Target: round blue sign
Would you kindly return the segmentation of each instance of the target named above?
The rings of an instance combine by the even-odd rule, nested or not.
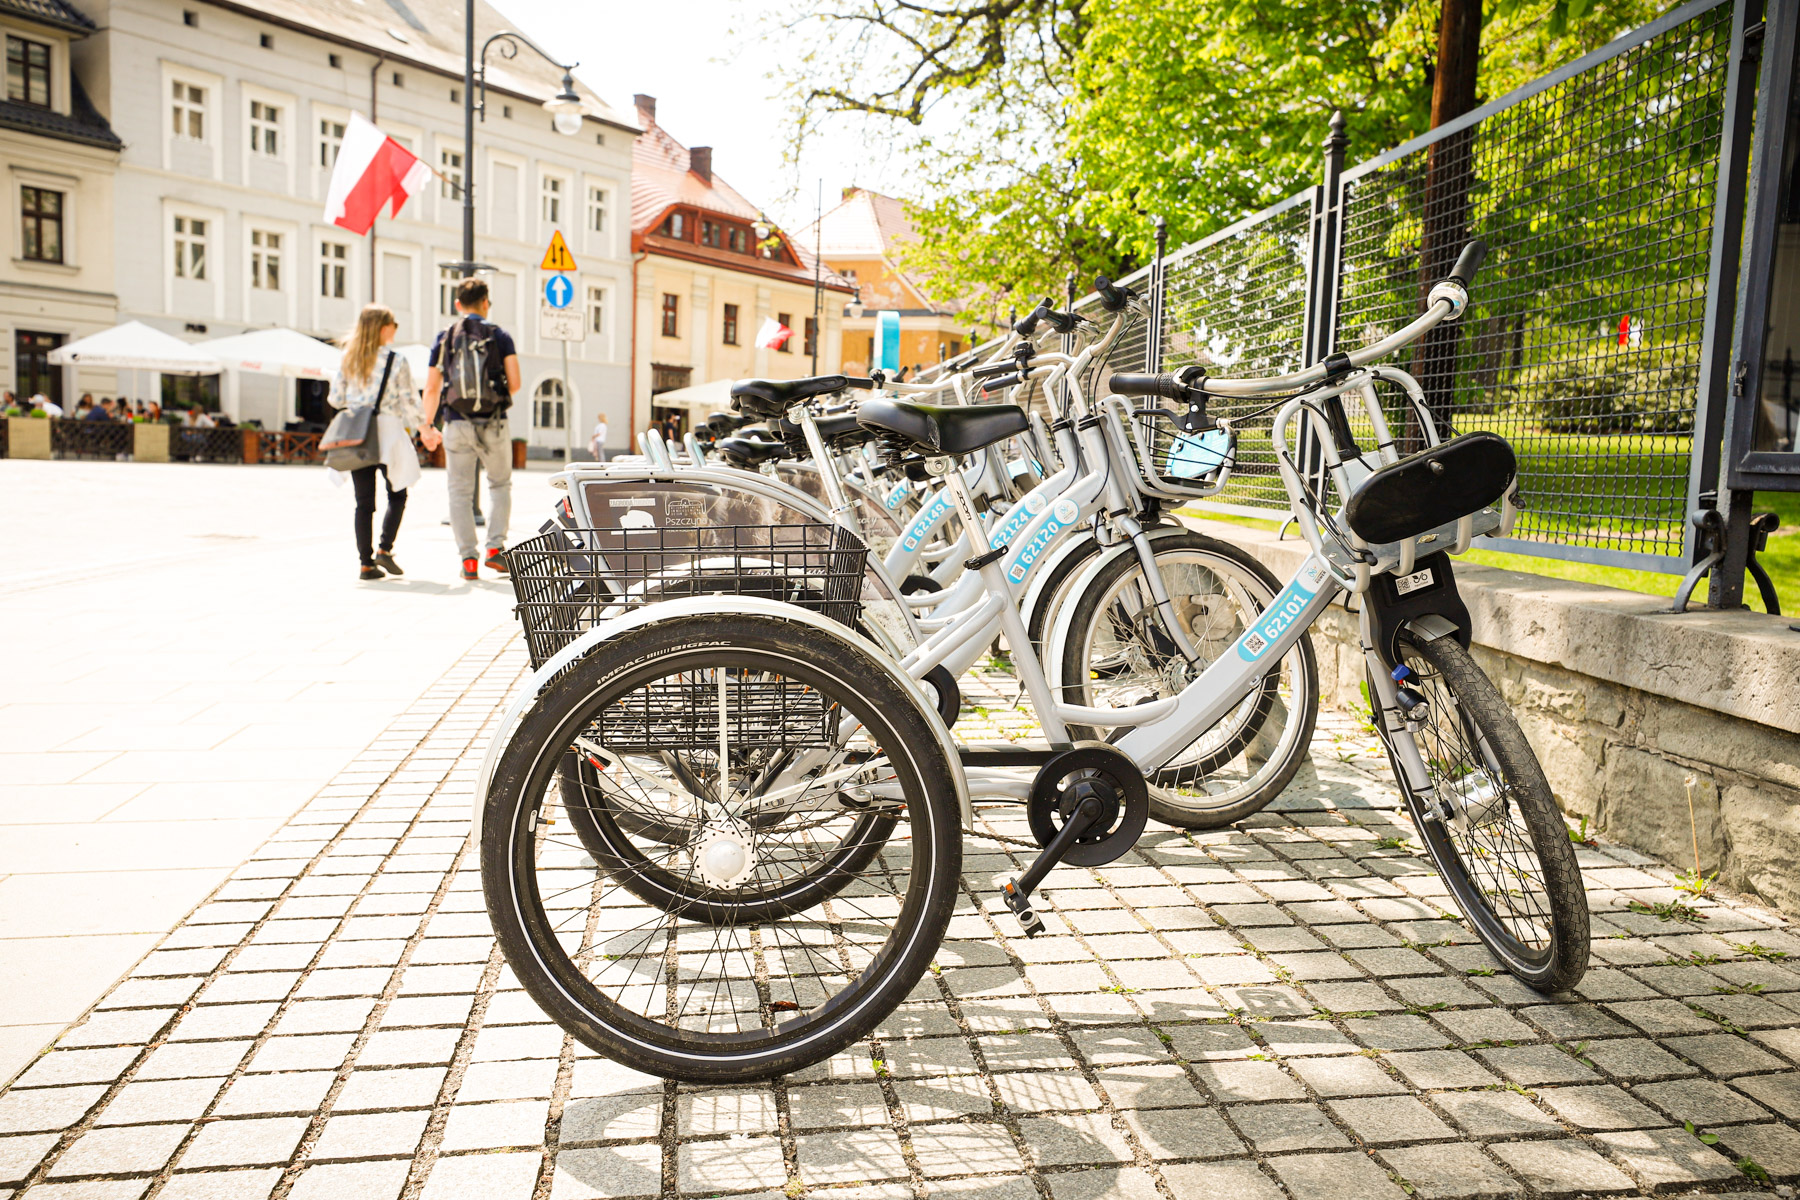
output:
[[[560,309],[565,308],[573,301],[574,287],[566,274],[557,273],[551,275],[544,285],[544,298],[550,306]]]

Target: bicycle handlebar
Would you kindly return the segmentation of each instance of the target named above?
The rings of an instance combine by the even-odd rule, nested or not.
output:
[[[1448,278],[1467,286],[1471,284],[1485,257],[1487,250],[1486,244],[1479,240],[1472,240],[1464,246],[1449,274]]]
[[[1201,373],[1198,367],[1187,367],[1178,372],[1156,374],[1120,373],[1110,376],[1107,388],[1118,395],[1138,397],[1151,396],[1182,402],[1204,394],[1204,389],[1193,385]]]
[[[1210,394],[1232,396],[1252,396],[1296,390],[1322,382],[1348,369],[1358,368],[1388,356],[1416,341],[1445,320],[1456,320],[1469,305],[1465,277],[1453,274],[1434,286],[1429,294],[1426,311],[1406,326],[1371,345],[1339,355],[1295,373],[1258,379],[1231,380],[1214,377],[1208,379],[1206,389]],[[1466,244],[1452,271],[1466,271],[1472,278],[1487,250],[1485,244],[1477,240]]]
[[[1135,298],[1135,293],[1129,288],[1117,286],[1103,274],[1096,277],[1094,286],[1102,307],[1105,311],[1116,313],[1124,309],[1131,300]]]

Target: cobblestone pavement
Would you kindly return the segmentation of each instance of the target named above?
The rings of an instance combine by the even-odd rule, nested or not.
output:
[[[1442,884],[1403,841],[1411,834],[1366,733],[1345,717],[1325,720],[1309,766],[1275,808],[1235,829],[1200,835],[1153,829],[1131,856],[1097,870],[1060,868],[1047,884],[1049,937],[1019,938],[991,883],[1018,865],[996,842],[970,843],[965,895],[932,973],[868,1044],[771,1086],[684,1088],[613,1065],[572,1042],[519,991],[491,942],[468,845],[469,794],[487,732],[521,669],[517,646],[499,635],[477,646],[0,1097],[0,1199],[258,1198],[779,1196],[868,1197],[1205,1197],[1303,1200],[1764,1190],[1800,1175],[1800,941],[1771,913],[1699,899],[1679,908],[1669,869],[1614,846],[1581,850],[1595,916],[1595,964],[1576,994],[1547,998],[1516,985],[1442,907]],[[1022,727],[1004,675],[969,679],[972,726]],[[994,832],[1022,834],[1022,820],[984,809]]]

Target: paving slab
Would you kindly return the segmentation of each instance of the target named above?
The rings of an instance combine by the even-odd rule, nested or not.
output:
[[[891,1200],[904,1196],[1242,1196],[1250,1200],[1438,1197],[1719,1189],[1748,1157],[1780,1181],[1800,1173],[1794,1115],[1800,1044],[1760,1006],[1737,1005],[1739,1035],[1694,1008],[1723,1004],[1652,930],[1617,939],[1600,911],[1595,970],[1579,995],[1543,997],[1499,973],[1443,911],[1443,885],[1414,851],[1376,848],[1375,838],[1411,834],[1377,757],[1366,770],[1337,763],[1334,750],[1361,735],[1341,714],[1323,713],[1314,756],[1285,801],[1234,830],[1189,834],[1153,825],[1135,851],[1100,870],[1060,868],[1044,901],[1051,937],[1021,939],[995,901],[992,880],[1023,865],[1016,846],[974,838],[940,969],[868,1038],[827,1062],[772,1083],[730,1088],[681,1088],[600,1058],[545,1019],[505,969],[488,932],[467,830],[471,785],[490,721],[523,676],[523,657],[498,598],[490,620],[400,700],[360,701],[338,761],[222,868],[182,867],[165,881],[186,904],[148,900],[134,926],[113,929],[105,903],[70,915],[65,939],[142,938],[133,960],[92,985],[75,1022],[20,1024],[55,1044],[0,1093],[0,1187],[182,1195],[658,1197],[681,1194]],[[138,803],[195,754],[240,754],[293,703],[334,704],[306,680],[248,679],[188,680],[189,741],[106,743],[102,724],[71,731],[67,760],[32,769],[56,778],[101,753],[145,774],[144,785],[71,783],[65,825]],[[1707,972],[1778,1008],[1790,973],[1715,937]],[[1792,935],[1777,917],[1725,903],[1711,910],[1739,943],[1777,946]],[[1010,706],[1014,681],[986,667],[964,678],[970,728]],[[1604,846],[1583,851],[1592,872],[1648,870],[1643,856]],[[201,693],[236,688],[245,725],[213,742],[226,720]],[[1016,816],[987,810],[982,833],[1019,835]],[[313,646],[310,670],[323,681],[343,647]],[[342,735],[315,711],[320,748]],[[173,810],[154,820],[215,822]],[[0,949],[9,902],[0,878]]]

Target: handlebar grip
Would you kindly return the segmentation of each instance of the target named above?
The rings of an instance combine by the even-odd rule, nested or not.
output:
[[[1170,373],[1152,374],[1137,374],[1115,373],[1110,378],[1106,388],[1117,394],[1127,396],[1152,396],[1179,401],[1188,399],[1191,389]]]
[[[874,389],[877,385],[873,378],[849,376],[845,378],[844,386],[849,389],[864,390]]]
[[[1044,321],[1059,334],[1067,334],[1075,329],[1078,319],[1074,313],[1066,313],[1046,308],[1041,310]]]
[[[1023,382],[1023,375],[1015,372],[995,378],[990,378],[981,382],[981,389],[984,393],[989,392],[999,392],[1016,386]]]
[[[977,382],[1000,375],[1011,373],[1016,370],[1016,366],[1012,361],[988,364],[973,368],[970,372],[971,377]]]
[[[1046,310],[1041,306],[1034,309],[1024,317],[1018,320],[1012,327],[1014,333],[1023,338],[1029,338],[1034,334],[1038,324]]]
[[[1469,242],[1464,246],[1448,277],[1466,286],[1472,282],[1486,255],[1488,247],[1485,242],[1478,239]]]
[[[1109,312],[1119,312],[1126,306],[1132,294],[1129,289],[1118,287],[1104,275],[1096,276],[1094,287],[1100,299],[1102,308]]]

